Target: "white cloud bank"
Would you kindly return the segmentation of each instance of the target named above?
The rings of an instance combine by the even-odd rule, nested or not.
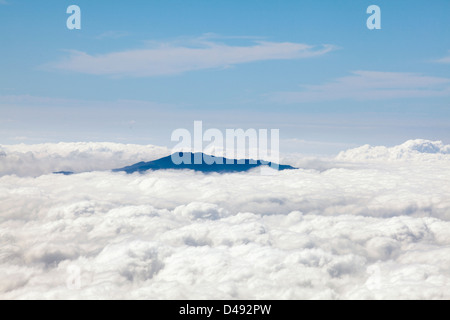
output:
[[[271,99],[277,102],[286,103],[303,103],[323,101],[329,101],[345,99],[356,100],[381,100],[386,99],[409,98],[442,97],[450,96],[450,78],[432,77],[418,74],[410,73],[367,71],[354,71],[351,75],[339,78],[327,83],[316,85],[301,85],[302,90],[293,92],[280,92],[271,94]]]
[[[338,160],[355,162],[356,161],[361,162],[371,160],[385,161],[406,160],[426,161],[449,160],[450,158],[450,145],[446,145],[440,141],[432,141],[417,139],[419,140],[411,140],[401,145],[390,148],[382,146],[373,147],[368,145],[342,152],[337,157]]]
[[[56,69],[81,73],[96,75],[125,76],[136,77],[147,77],[178,74],[191,71],[209,69],[225,68],[239,64],[260,61],[308,58],[323,55],[335,49],[332,45],[314,46],[305,44],[285,42],[281,43],[277,42],[258,41],[249,46],[236,46],[214,42],[210,40],[197,41],[191,46],[169,43],[158,44],[155,48],[149,49],[132,50],[95,55],[91,55],[84,52],[72,51],[69,57],[63,60],[49,65],[49,67]]]
[[[20,176],[38,176],[61,171],[82,172],[98,170],[109,170],[125,166],[142,161],[151,161],[169,155],[170,151],[166,148],[149,145],[128,145],[113,143],[86,143],[67,143],[27,145],[23,144],[15,145],[0,145],[0,176],[12,174]]]
[[[299,169],[268,177],[259,175],[256,171],[243,174],[207,175],[186,171],[163,171],[129,175],[121,173],[95,172],[67,176],[51,175],[31,176],[3,175],[0,179],[0,299],[58,298],[227,299],[450,299],[450,293],[450,167],[449,146],[436,142],[416,140],[394,148],[364,147],[348,151],[328,162],[328,170]],[[53,145],[4,147],[0,163],[12,152],[33,155],[16,164],[16,168],[31,167],[38,154],[61,159],[76,159],[72,165],[80,161],[81,149],[88,148],[92,155],[85,162],[106,157],[102,149],[115,150],[114,146]],[[67,285],[76,274],[80,271],[80,289]],[[131,147],[122,146],[131,156]],[[113,158],[119,152],[107,151]],[[137,156],[144,151],[135,147]]]

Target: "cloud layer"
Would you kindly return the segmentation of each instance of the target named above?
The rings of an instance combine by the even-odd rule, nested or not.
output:
[[[71,176],[48,175],[32,176],[3,175],[0,180],[0,299],[50,298],[233,299],[380,299],[385,298],[450,299],[450,200],[450,163],[449,146],[432,141],[411,141],[393,148],[364,147],[344,152],[337,159],[326,160],[327,170],[300,169],[267,177],[256,171],[243,174],[207,175],[192,172],[164,171],[130,175],[106,171],[83,173]],[[83,149],[75,144],[60,145],[46,145],[47,154],[69,159],[74,156],[74,165],[81,160],[72,150]],[[3,148],[0,164],[12,152],[31,153],[17,168],[29,165],[44,148],[22,146]],[[106,157],[102,145],[90,145],[91,157],[85,161]],[[121,146],[131,154],[131,147]],[[142,151],[135,147],[137,155]],[[303,160],[290,158],[292,162]]]
[[[125,166],[136,162],[154,160],[170,154],[169,150],[165,148],[150,145],[146,146],[140,145],[128,145],[112,143],[86,143],[69,143],[47,144],[27,145],[23,144],[17,145],[0,145],[0,176],[14,174],[20,176],[38,176],[61,171],[84,172],[98,170],[109,170]]]
[[[425,161],[434,161],[443,160],[444,162],[450,158],[450,145],[446,145],[440,141],[431,141],[419,139],[417,140],[411,140],[401,145],[389,148],[382,146],[373,147],[368,145],[342,152],[337,156],[337,160],[356,162],[362,162],[371,160],[384,161],[408,160]]]
[[[169,43],[157,44],[156,48],[132,50],[95,55],[91,55],[84,52],[72,51],[69,57],[62,61],[48,65],[52,68],[80,73],[99,75],[140,77],[147,77],[178,74],[198,70],[224,68],[240,64],[259,61],[293,59],[308,58],[323,55],[335,49],[332,45],[314,46],[305,44],[285,42],[283,43],[275,42],[259,41],[249,46],[236,46],[219,43],[208,40],[197,41],[192,45],[184,45]]]
[[[318,85],[305,85],[301,86],[302,90],[295,92],[280,92],[270,95],[274,101],[286,103],[301,103],[347,99],[352,100],[375,100],[405,98],[441,97],[450,96],[450,78],[443,78],[426,76],[418,74],[409,73],[368,71],[354,71],[351,75],[339,78],[331,82]]]

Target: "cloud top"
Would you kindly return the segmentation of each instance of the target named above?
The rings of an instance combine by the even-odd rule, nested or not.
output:
[[[99,170],[110,170],[136,162],[154,160],[170,154],[170,150],[166,148],[149,145],[138,145],[110,143],[89,143],[81,142],[79,143],[69,143],[25,145],[26,144],[12,145],[0,145],[0,176],[12,174],[20,176],[38,176],[60,171],[83,172]]]
[[[158,171],[130,175],[108,171],[87,172],[70,176],[44,174],[36,176],[0,175],[0,299],[394,299],[450,299],[450,200],[450,165],[448,145],[418,139],[395,147],[364,147],[350,151],[328,162],[328,170],[303,169],[283,171],[268,177],[255,172],[207,175],[190,171]],[[117,157],[122,161],[137,156],[154,156],[152,147],[148,153],[138,147],[112,144],[55,144],[32,146],[3,146],[0,152],[0,163],[4,164],[12,151],[17,157],[16,166],[9,169],[12,173],[22,167],[32,168],[37,159],[73,165],[84,160],[86,168],[91,160]]]
[[[444,57],[437,60],[436,61],[436,62],[446,64],[450,64],[450,55],[445,57]]]

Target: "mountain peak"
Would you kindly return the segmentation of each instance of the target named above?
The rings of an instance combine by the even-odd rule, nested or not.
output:
[[[140,162],[130,166],[114,170],[114,172],[125,172],[129,174],[137,172],[144,172],[150,170],[169,170],[167,169],[180,170],[187,169],[207,173],[223,173],[244,172],[262,166],[268,166],[276,168],[280,170],[296,169],[295,168],[287,165],[281,165],[261,160],[245,159],[231,159],[209,155],[202,153],[182,152],[178,152],[169,156],[149,162]]]

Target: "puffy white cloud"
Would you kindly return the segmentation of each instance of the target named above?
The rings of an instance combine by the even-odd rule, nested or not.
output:
[[[436,61],[436,62],[446,64],[450,64],[450,55],[445,57],[444,57],[437,60]]]
[[[37,176],[54,172],[63,171],[84,172],[98,170],[108,170],[143,161],[150,161],[170,154],[169,150],[163,147],[135,145],[128,145],[112,143],[57,143],[59,144],[15,145],[0,145],[0,176],[10,174],[15,174],[21,176]]]
[[[90,172],[67,176],[45,174],[38,176],[3,175],[0,179],[0,299],[50,298],[65,299],[69,298],[238,299],[379,299],[388,298],[449,299],[450,273],[450,199],[448,147],[438,142],[411,141],[401,146],[379,149],[366,147],[346,152],[334,160],[322,159],[325,164],[323,170],[305,169],[281,172],[273,176],[262,176],[256,171],[234,174],[203,174],[190,171],[163,171],[129,175],[109,172]],[[68,160],[74,145],[47,145],[47,152]],[[42,146],[8,146],[7,154],[13,149],[25,155],[27,148],[33,155],[42,151]],[[105,156],[99,147],[94,147],[89,160]]]
[[[384,146],[380,146],[374,147],[367,145],[340,153],[337,158],[338,160],[355,162],[356,161],[378,160],[381,161],[410,160],[417,160],[421,161],[428,160],[433,161],[440,160],[444,160],[444,163],[450,160],[450,145],[446,145],[440,141],[431,141],[418,139],[408,141],[401,145],[389,148]]]

